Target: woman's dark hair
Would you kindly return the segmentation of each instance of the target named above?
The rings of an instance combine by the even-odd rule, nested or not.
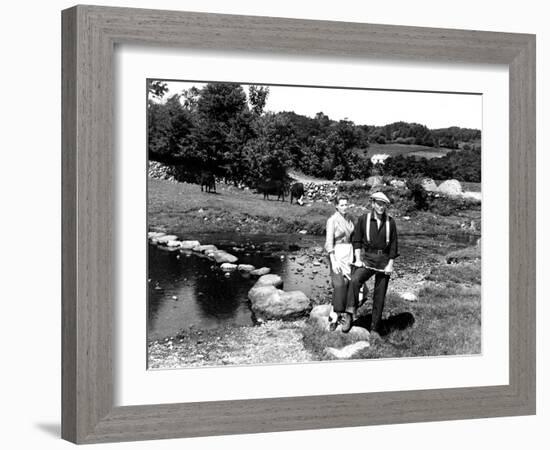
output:
[[[334,204],[337,205],[341,201],[339,200],[344,200],[349,201],[349,197],[348,196],[343,194],[338,194],[334,199]]]

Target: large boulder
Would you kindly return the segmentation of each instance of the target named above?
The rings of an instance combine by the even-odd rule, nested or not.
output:
[[[481,202],[482,198],[482,194],[481,192],[477,192],[467,191],[462,193],[463,197]]]
[[[332,310],[332,305],[328,304],[324,304],[322,305],[318,305],[312,308],[312,309],[309,316],[311,319],[318,320],[323,320],[328,317]]]
[[[314,307],[309,314],[310,319],[314,320],[314,324],[323,330],[328,331],[331,322],[337,320],[337,314],[333,310],[332,305],[328,304],[324,305],[319,305]],[[369,330],[359,326],[352,326],[351,330],[349,331],[347,335],[354,338],[354,340],[361,340],[368,341],[370,336]]]
[[[311,303],[307,296],[301,291],[294,291],[286,292],[276,288],[272,285],[265,285],[263,286],[255,286],[248,292],[248,297],[251,302],[253,311],[257,317],[266,320],[272,319],[291,320],[306,315],[311,308]]]
[[[323,330],[328,331],[329,327],[331,321],[336,321],[338,316],[333,310],[332,305],[328,304],[323,305],[318,305],[313,308],[308,316],[314,321],[314,324]]]
[[[260,277],[257,281],[254,287],[268,286],[272,286],[276,288],[282,288],[283,286],[283,282],[282,278],[278,275],[274,274],[268,274]]]
[[[460,196],[462,193],[462,188],[461,184],[458,180],[453,179],[447,180],[441,183],[438,188],[438,192],[446,195],[453,196]]]
[[[256,269],[251,271],[250,274],[254,276],[260,276],[265,275],[270,273],[271,269],[267,267],[261,267],[263,268]]]
[[[434,180],[430,178],[424,178],[421,183],[422,187],[425,191],[431,192],[435,192],[439,189],[438,188]]]
[[[247,264],[239,264],[238,266],[238,270],[242,272],[251,272],[255,270],[255,268],[253,265]]]
[[[349,336],[353,337],[357,340],[362,341],[369,341],[370,337],[370,332],[365,328],[358,326],[353,326],[348,333]]]

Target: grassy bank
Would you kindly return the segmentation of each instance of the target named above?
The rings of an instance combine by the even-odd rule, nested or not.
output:
[[[463,263],[447,266],[435,267],[426,278],[424,285],[418,292],[418,300],[414,302],[404,300],[394,292],[389,291],[386,300],[384,312],[384,321],[385,331],[380,339],[372,343],[370,347],[361,351],[355,357],[359,359],[434,356],[479,354],[481,350],[481,311],[480,260],[475,262]],[[303,329],[305,347],[319,360],[332,359],[325,351],[326,347],[341,347],[353,343],[356,338],[337,332],[330,333],[311,325]],[[355,325],[369,327],[371,312],[371,300],[359,310]]]
[[[325,203],[315,203],[309,207],[301,207],[295,204],[291,205],[288,200],[282,202],[273,197],[268,200],[250,190],[243,190],[229,185],[217,184],[218,194],[201,192],[199,185],[184,183],[175,183],[162,180],[149,179],[148,194],[148,213],[149,229],[166,231],[184,236],[191,236],[196,233],[234,231],[246,233],[291,233],[304,229],[313,234],[322,234],[327,217],[332,213],[334,207]]]
[[[243,190],[230,185],[218,184],[216,194],[201,192],[199,185],[184,183],[176,183],[163,180],[149,179],[148,194],[148,215],[149,229],[165,231],[185,237],[198,233],[233,231],[245,233],[293,233],[305,229],[309,234],[324,235],[326,220],[334,211],[333,205],[324,201],[311,203],[303,207],[289,203],[288,197],[284,203],[271,196],[269,200],[263,200],[263,196],[251,190]],[[436,199],[432,210],[424,211],[411,211],[411,201],[399,198],[390,209],[390,214],[396,219],[400,233],[426,235],[455,233],[470,234],[478,234],[481,217],[481,207],[473,202],[440,198]],[[350,192],[352,207],[349,213],[356,217],[366,212],[369,204],[367,188],[359,186]],[[472,232],[469,228],[473,220],[476,230]]]

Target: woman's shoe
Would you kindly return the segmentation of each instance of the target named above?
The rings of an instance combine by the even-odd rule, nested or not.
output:
[[[352,315],[346,312],[342,314],[341,319],[342,332],[347,333],[351,330],[352,326]]]

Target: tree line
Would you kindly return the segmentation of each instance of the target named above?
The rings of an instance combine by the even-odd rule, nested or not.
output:
[[[452,150],[443,157],[427,159],[401,155],[386,159],[381,171],[384,175],[388,175],[400,178],[411,178],[428,177],[437,180],[456,179],[460,181],[471,182],[481,182],[481,149],[477,148],[465,148],[461,150]]]
[[[201,170],[208,170],[229,182],[254,186],[261,180],[272,179],[283,180],[290,168],[298,169],[305,174],[328,179],[343,180],[366,178],[375,170],[365,151],[373,141],[436,146],[443,140],[452,148],[456,142],[473,142],[481,136],[479,130],[470,130],[453,127],[443,130],[430,130],[424,125],[398,122],[381,127],[358,125],[348,120],[333,120],[321,112],[310,118],[290,111],[275,113],[264,111],[270,87],[250,85],[247,91],[241,85],[234,83],[210,83],[201,88],[192,87],[166,99],[167,85],[161,81],[150,81],[148,87],[147,117],[148,121],[148,151],[150,159],[179,167],[180,179],[192,179]],[[403,171],[402,165],[412,163],[408,158],[393,158],[383,173],[394,167],[396,172]],[[422,165],[422,171],[428,172],[433,164],[430,160]]]

